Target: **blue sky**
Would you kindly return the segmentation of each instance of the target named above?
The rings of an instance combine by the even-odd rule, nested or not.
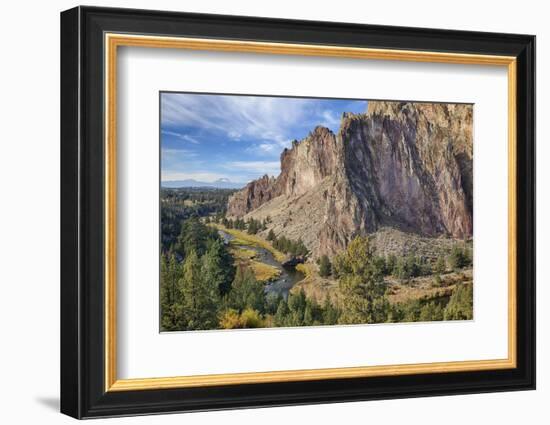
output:
[[[161,93],[161,181],[194,179],[203,182],[212,182],[219,179],[227,179],[236,183],[246,183],[265,174],[277,176],[280,171],[280,154],[285,147],[290,147],[292,140],[301,140],[318,125],[326,126],[336,133],[339,128],[342,112],[364,113],[368,102],[360,100],[346,100],[198,94],[180,93]]]

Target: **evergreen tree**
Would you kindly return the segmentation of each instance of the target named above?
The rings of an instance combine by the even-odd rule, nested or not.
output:
[[[444,315],[443,310],[440,305],[434,302],[428,302],[422,306],[420,312],[419,321],[439,321],[443,320]]]
[[[273,292],[271,292],[266,295],[265,308],[267,314],[269,314],[274,315],[276,312],[280,302],[283,298],[280,294]]]
[[[211,284],[218,288],[219,295],[224,296],[230,291],[232,282],[235,275],[235,268],[233,264],[233,259],[223,243],[220,239],[209,240],[207,244],[207,250],[205,254],[202,258],[203,268],[203,278]]]
[[[438,274],[442,274],[445,273],[446,269],[446,263],[444,257],[440,256],[437,260],[434,266],[433,271]]]
[[[304,326],[304,315],[306,307],[306,299],[305,292],[302,290],[296,294],[289,294],[288,301],[289,315],[287,318],[287,326]]]
[[[386,263],[387,273],[390,274],[395,274],[395,269],[397,261],[397,258],[395,254],[390,254],[386,259]]]
[[[213,329],[217,327],[217,308],[219,304],[219,290],[216,284],[208,281],[204,277],[200,259],[197,255],[196,251],[191,250],[187,256],[183,268],[183,277],[180,281],[182,287],[184,311],[183,313],[187,323],[187,329]]]
[[[252,218],[248,221],[247,232],[249,234],[255,234],[258,232],[259,228],[259,222],[256,220]]]
[[[456,287],[444,311],[444,320],[471,320],[473,317],[473,286],[470,284],[463,284]]]
[[[342,296],[343,311],[339,319],[342,324],[365,323],[375,323],[387,321],[389,304],[385,296],[385,287],[381,270],[374,264],[374,250],[370,245],[367,237],[356,237],[344,252],[337,256],[335,263],[338,270],[339,280],[339,289]]]
[[[471,265],[472,260],[471,259],[471,254],[468,249],[459,247],[460,246],[454,246],[451,251],[449,258],[449,264],[451,268],[457,270]]]
[[[160,291],[160,300],[161,320],[160,325],[162,331],[167,331],[182,330],[184,325],[182,315],[182,298],[178,282],[181,276],[180,268],[173,253],[169,253],[169,259],[164,253],[161,256]]]
[[[227,302],[229,307],[241,312],[247,308],[259,311],[260,313],[264,313],[265,307],[264,285],[260,282],[256,281],[253,271],[245,266],[238,266],[236,272],[231,291],[229,293]]]
[[[184,221],[182,224],[180,234],[178,238],[177,249],[180,254],[184,257],[186,257],[190,251],[195,251],[199,257],[203,255],[207,248],[207,241],[210,239],[219,239],[219,237],[216,229],[204,225],[198,218],[194,217]]]
[[[287,303],[284,299],[281,299],[274,318],[276,326],[280,327],[287,326],[288,317],[290,313]]]
[[[267,236],[267,240],[270,241],[274,241],[276,240],[276,236],[273,230],[274,229],[270,229]]]

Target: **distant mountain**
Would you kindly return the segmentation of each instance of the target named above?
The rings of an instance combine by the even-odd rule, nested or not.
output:
[[[448,236],[461,239],[471,237],[473,230],[472,200],[473,128],[473,109],[471,105],[370,101],[366,114],[344,113],[338,134],[324,127],[317,127],[303,141],[294,141],[291,148],[283,151],[281,157],[281,173],[277,178],[265,176],[252,182],[229,198],[227,211],[230,217],[242,217],[262,220],[270,216],[270,228],[276,235],[302,241],[315,256],[325,254],[332,256],[344,249],[354,236],[370,234],[387,227],[403,232],[428,237]]]
[[[239,183],[233,182],[226,178],[221,178],[213,182],[207,182],[199,181],[192,179],[180,180],[162,181],[160,185],[164,188],[175,188],[198,187],[218,188],[223,189],[239,189],[244,187],[246,183]]]

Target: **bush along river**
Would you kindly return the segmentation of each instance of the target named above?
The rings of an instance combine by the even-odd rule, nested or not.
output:
[[[279,277],[266,283],[265,289],[266,295],[272,293],[283,296],[286,299],[291,288],[298,282],[305,278],[305,274],[295,269],[295,265],[284,265],[276,260],[271,252],[265,248],[253,245],[238,244],[235,248],[251,250],[257,253],[254,259],[258,261],[277,268],[280,272]],[[218,229],[219,234],[223,238],[225,243],[228,244],[234,239],[234,236]]]

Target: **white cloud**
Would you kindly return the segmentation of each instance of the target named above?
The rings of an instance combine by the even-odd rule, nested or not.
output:
[[[274,156],[278,157],[284,148],[290,148],[291,144],[291,139],[283,142],[277,142],[271,143],[266,141],[256,144],[249,146],[246,151],[253,154],[265,156]]]
[[[191,143],[195,144],[199,144],[200,142],[196,139],[186,134],[182,134],[177,132],[165,130],[162,130],[162,134],[163,134],[179,138],[180,139],[185,140]]]
[[[322,115],[322,111],[317,111],[315,100],[305,99],[293,99],[273,97],[222,95],[188,95],[176,93],[164,93],[161,100],[162,104],[162,125],[194,127],[223,133],[229,138],[234,140],[247,139],[258,139],[270,144],[282,145],[295,136],[286,133],[296,127],[312,120],[313,115],[317,116],[315,120],[317,124],[327,120]]]
[[[341,119],[335,112],[328,110],[324,110],[321,115],[323,119],[322,125],[329,128],[335,128],[339,127],[341,120]]]

